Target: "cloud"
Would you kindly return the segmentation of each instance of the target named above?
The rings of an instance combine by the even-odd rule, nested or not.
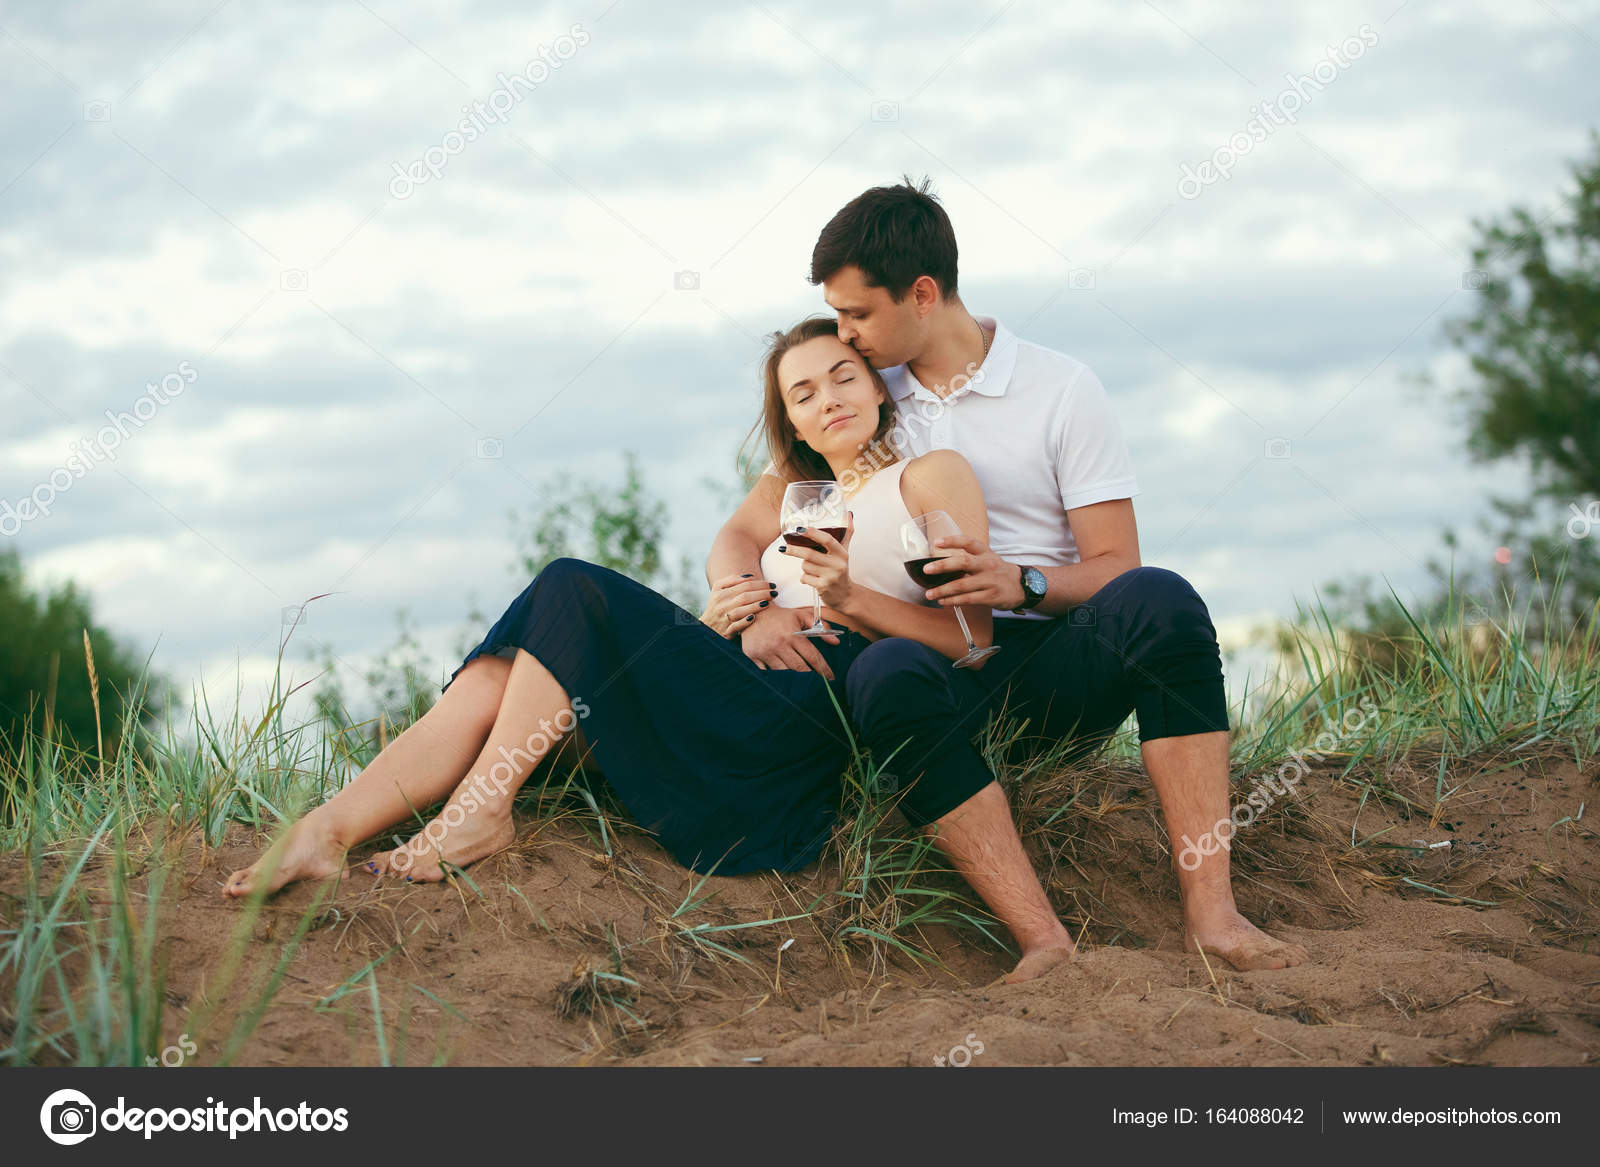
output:
[[[816,231],[847,198],[905,172],[932,174],[962,240],[961,287],[968,306],[1090,364],[1108,388],[1134,453],[1145,558],[1188,574],[1222,626],[1237,630],[1352,569],[1417,586],[1440,525],[1463,522],[1498,476],[1465,462],[1457,418],[1408,380],[1424,368],[1455,384],[1464,372],[1438,349],[1438,324],[1465,309],[1470,220],[1517,202],[1549,207],[1586,128],[1571,101],[1585,64],[1561,19],[1533,8],[1404,6],[1382,23],[1357,4],[1275,14],[1198,4],[821,9],[788,3],[694,5],[237,5],[143,5],[137,20],[108,5],[13,7],[0,34],[0,338],[0,499],[26,494],[84,437],[184,360],[199,378],[17,537],[35,575],[79,578],[103,615],[176,676],[271,673],[283,606],[330,589],[303,631],[355,669],[393,640],[393,612],[407,607],[448,669],[471,596],[493,615],[517,591],[507,510],[528,511],[554,476],[618,480],[624,449],[639,451],[650,489],[671,501],[673,546],[699,561],[722,518],[701,478],[733,479],[733,451],[755,417],[763,336],[825,306],[805,277]],[[1180,165],[1210,156],[1269,97],[1368,20],[1380,42],[1195,200],[1177,197]],[[390,190],[396,164],[407,168],[576,21],[592,39],[401,200]],[[477,456],[485,437],[506,443],[500,460]],[[1281,436],[1292,456],[1268,460],[1264,442]]]

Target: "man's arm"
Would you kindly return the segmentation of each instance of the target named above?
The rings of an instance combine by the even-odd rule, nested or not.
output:
[[[1032,610],[1059,617],[1120,575],[1142,565],[1131,496],[1138,491],[1126,443],[1102,383],[1083,365],[1061,395],[1046,425],[1064,515],[1074,536],[1079,557],[1078,563],[1039,567],[1049,583],[1046,595]],[[1002,559],[984,544],[966,544],[967,557],[951,561],[950,570],[969,569],[968,578],[936,588],[930,597],[948,606],[958,598],[963,602],[986,602],[996,609],[1014,609],[1025,599],[1019,567]]]
[[[1078,563],[1039,567],[1050,583],[1046,596],[1032,609],[1047,615],[1063,615],[1073,606],[1084,602],[1109,582],[1125,572],[1142,565],[1132,499],[1114,499],[1065,511],[1081,557]],[[1019,569],[1014,566],[1010,569],[1018,590],[1015,607],[1022,603]]]
[[[1032,609],[1052,616],[1062,615],[1123,573],[1141,565],[1132,499],[1115,499],[1067,510],[1081,558],[1078,563],[1038,567],[1049,583],[1045,597]],[[980,604],[1003,610],[1019,608],[1025,598],[1019,566],[1000,557],[982,540],[968,537],[942,545],[961,548],[944,563],[936,562],[923,569],[932,578],[949,571],[965,572],[960,578],[930,590],[927,597],[947,607],[957,604]]]

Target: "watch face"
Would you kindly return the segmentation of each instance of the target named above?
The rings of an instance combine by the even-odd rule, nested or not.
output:
[[[1026,591],[1033,596],[1041,597],[1047,592],[1048,582],[1045,576],[1038,569],[1029,567],[1024,573],[1023,583]]]

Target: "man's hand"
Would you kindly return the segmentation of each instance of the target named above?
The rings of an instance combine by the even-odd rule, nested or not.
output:
[[[840,642],[837,633],[815,638],[794,635],[797,631],[812,626],[812,609],[770,606],[761,610],[740,635],[740,641],[745,654],[761,668],[771,670],[816,671],[831,681],[835,678],[812,639],[820,639],[832,644]]]
[[[1026,598],[1021,585],[1021,574],[1017,565],[1005,561],[982,542],[974,538],[944,536],[933,541],[936,548],[959,548],[952,553],[925,565],[924,572],[929,575],[961,571],[967,574],[927,591],[926,596],[946,607],[958,605],[978,605],[1007,610],[1019,608]]]
[[[771,582],[749,574],[727,576],[717,582],[709,598],[706,609],[699,619],[725,638],[730,638],[741,633],[751,622],[749,617],[769,606],[778,589]]]

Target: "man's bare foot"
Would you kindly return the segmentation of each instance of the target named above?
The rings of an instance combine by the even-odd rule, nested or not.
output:
[[[1191,953],[1199,951],[1202,945],[1207,957],[1220,956],[1237,970],[1246,971],[1291,967],[1309,961],[1309,952],[1301,945],[1277,939],[1261,931],[1234,910],[1218,917],[1217,921],[1203,926],[1187,925],[1185,932],[1185,948]]]
[[[1000,983],[1019,983],[1031,980],[1043,975],[1051,969],[1074,958],[1078,952],[1071,939],[1063,939],[1024,950],[1018,964],[1011,972],[1000,978]]]
[[[344,868],[345,848],[313,812],[299,820],[255,863],[230,875],[223,888],[223,896],[230,898],[244,897],[264,885],[268,896],[290,882],[310,878],[324,878],[338,874],[348,879],[348,872]]]
[[[440,864],[441,858],[452,865],[463,867],[511,846],[516,836],[508,804],[502,809],[477,801],[471,811],[452,801],[441,813],[400,848],[378,853],[363,866],[374,874],[403,876],[414,882],[430,882],[443,880],[445,873]],[[447,817],[458,810],[456,825],[451,826]]]

